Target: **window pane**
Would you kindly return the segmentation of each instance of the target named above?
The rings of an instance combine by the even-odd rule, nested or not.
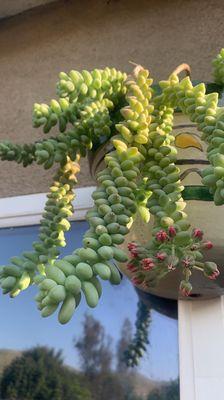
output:
[[[101,360],[96,360],[91,352],[91,345],[87,353],[87,360],[94,359],[95,365],[95,377],[94,388],[98,387],[94,399],[98,399],[162,400],[179,400],[178,375],[178,337],[177,320],[163,314],[170,314],[170,308],[168,302],[162,302],[158,309],[158,304],[151,312],[151,323],[149,329],[149,343],[146,353],[132,374],[131,379],[124,367],[119,366],[119,375],[116,371],[121,354],[117,354],[117,347],[121,340],[121,331],[123,326],[123,335],[126,339],[130,332],[134,333],[138,296],[128,279],[124,278],[119,286],[113,286],[106,282],[102,282],[103,294],[98,306],[94,309],[88,309],[84,301],[82,301],[71,321],[63,326],[58,323],[56,314],[44,320],[37,309],[33,299],[37,291],[34,286],[25,291],[14,300],[6,296],[0,295],[0,316],[1,320],[0,341],[2,349],[14,350],[12,353],[0,351],[0,370],[12,356],[17,355],[16,350],[20,351],[39,345],[63,350],[64,362],[75,369],[76,373],[82,368],[87,370],[89,367],[83,358],[86,353],[87,345],[84,352],[79,351],[81,342],[90,329],[92,339],[99,327],[98,338],[102,345],[97,347]],[[38,232],[38,226],[0,229],[1,264],[8,264],[10,256],[20,254],[24,250],[30,250],[32,241],[36,239]],[[87,227],[86,222],[73,222],[71,231],[67,234],[68,244],[63,253],[68,254],[81,245],[81,238]],[[172,317],[175,317],[177,304],[172,305]],[[83,331],[83,324],[86,320],[86,332]],[[74,347],[74,342],[79,344],[79,348]],[[91,383],[86,384],[91,392]],[[104,370],[98,373],[103,364]],[[101,338],[104,333],[104,340]]]

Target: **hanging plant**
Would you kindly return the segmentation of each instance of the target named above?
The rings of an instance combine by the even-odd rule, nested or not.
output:
[[[40,288],[35,300],[43,318],[51,315],[60,307],[58,317],[60,323],[65,324],[70,320],[83,295],[89,307],[95,307],[101,295],[101,279],[113,284],[120,284],[121,275],[115,263],[125,263],[132,276],[132,283],[146,289],[156,285],[168,274],[181,269],[183,274],[180,284],[180,292],[187,297],[192,291],[191,276],[197,270],[212,281],[220,274],[215,262],[205,260],[203,250],[212,248],[212,243],[205,240],[200,226],[191,228],[185,212],[184,189],[180,177],[180,169],[177,165],[177,150],[172,129],[174,111],[177,107],[197,125],[202,140],[208,144],[207,151],[208,166],[201,171],[204,188],[217,206],[224,204],[224,109],[218,106],[218,92],[206,93],[205,83],[193,85],[189,76],[179,81],[178,69],[165,81],[159,82],[159,92],[153,89],[149,70],[137,65],[129,76],[113,68],[101,70],[61,73],[57,85],[58,100],[52,100],[49,104],[35,104],[33,112],[33,127],[42,127],[45,134],[49,133],[52,127],[58,126],[60,132],[57,136],[44,139],[31,144],[19,145],[6,141],[0,143],[0,159],[22,163],[25,168],[34,162],[49,170],[56,163],[58,169],[50,189],[40,225],[39,240],[33,243],[33,251],[11,258],[10,264],[1,267],[0,281],[3,293],[14,297],[34,283]],[[114,149],[104,156],[105,168],[97,174],[97,188],[92,195],[94,206],[86,215],[89,228],[83,237],[83,247],[60,259],[60,248],[66,245],[64,234],[70,227],[69,218],[73,213],[74,187],[77,182],[80,159],[102,144],[109,141]],[[121,246],[138,214],[147,225],[152,214],[154,223],[146,244],[131,242],[128,246],[130,258]],[[224,49],[214,61],[214,74],[216,86],[221,93],[224,82]]]

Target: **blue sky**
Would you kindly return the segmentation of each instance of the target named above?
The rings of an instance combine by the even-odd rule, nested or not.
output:
[[[134,326],[137,301],[137,296],[134,289],[127,279],[123,279],[119,286],[113,286],[103,281],[103,294],[100,302],[96,309],[88,309],[84,301],[80,305],[72,319],[68,324],[63,326],[58,323],[56,314],[46,319],[41,317],[33,299],[37,288],[32,287],[24,292],[15,299],[11,299],[7,296],[0,295],[0,318],[1,322],[0,339],[0,348],[17,349],[25,349],[35,345],[45,345],[63,350],[66,363],[78,367],[79,363],[77,354],[71,343],[74,337],[79,337],[82,330],[82,323],[85,312],[87,311],[100,321],[104,326],[106,331],[113,339],[114,348],[119,337],[123,320],[128,317]],[[152,379],[164,380],[175,379],[178,375],[178,336],[177,321],[171,319],[153,311],[150,335],[150,345],[147,353],[141,362],[139,371]],[[8,264],[10,256],[19,255],[22,251],[31,249],[32,241],[37,238],[38,226],[4,229],[0,229],[0,253],[1,257],[0,264]],[[84,222],[74,222],[68,236],[68,243],[67,248],[63,250],[63,254],[68,254],[81,245],[81,238],[88,225]]]

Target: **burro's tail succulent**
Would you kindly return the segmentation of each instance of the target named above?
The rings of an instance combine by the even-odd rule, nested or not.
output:
[[[89,307],[95,307],[101,296],[101,279],[115,285],[120,283],[121,275],[115,263],[126,263],[133,276],[132,283],[149,287],[176,268],[183,268],[183,279],[180,284],[181,294],[188,295],[191,291],[190,279],[194,269],[198,269],[208,278],[215,279],[219,273],[216,264],[203,260],[202,249],[212,247],[211,243],[203,239],[203,232],[197,227],[191,228],[184,211],[185,205],[182,195],[183,189],[180,178],[180,170],[176,164],[177,156],[172,129],[174,111],[177,107],[195,123],[202,134],[202,139],[208,144],[207,157],[210,165],[202,171],[202,181],[212,195],[217,206],[224,204],[224,109],[218,106],[218,93],[207,94],[204,82],[194,86],[188,76],[180,81],[176,72],[165,81],[161,81],[159,94],[152,86],[153,82],[148,70],[138,65],[129,76],[113,68],[100,70],[60,73],[57,88],[58,101],[53,99],[49,104],[35,104],[33,112],[33,127],[42,127],[46,136],[55,125],[59,130],[58,135],[29,144],[19,145],[6,141],[0,142],[0,156],[2,160],[13,161],[28,166],[34,162],[48,169],[57,164],[57,171],[52,182],[40,226],[39,238],[33,245],[33,251],[23,252],[21,256],[12,257],[9,264],[1,267],[0,282],[3,293],[14,297],[34,283],[40,289],[35,300],[44,318],[59,310],[58,317],[60,323],[65,324],[70,320],[83,296]],[[60,259],[60,248],[66,245],[64,234],[70,227],[69,219],[73,214],[74,187],[80,167],[79,162],[95,145],[110,140],[114,150],[105,156],[105,169],[96,174],[98,185],[92,196],[95,206],[85,214],[89,227],[83,238],[82,247]],[[145,247],[139,243],[130,243],[128,247],[132,258],[128,261],[128,254],[120,246],[131,229],[132,223],[138,213],[147,224],[152,213],[154,220],[151,238]],[[224,82],[224,49],[214,61],[214,74],[216,83],[221,87]]]

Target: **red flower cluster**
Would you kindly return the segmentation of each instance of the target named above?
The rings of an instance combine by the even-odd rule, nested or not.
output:
[[[178,234],[174,226],[170,226],[166,229],[160,229],[155,236],[157,243],[155,243],[154,251],[152,254],[152,247],[143,247],[134,242],[128,243],[128,248],[132,258],[127,265],[127,269],[132,273],[132,283],[135,285],[141,285],[142,288],[146,288],[150,287],[150,281],[147,280],[148,273],[158,266],[159,267],[163,267],[169,271],[175,270],[178,265],[182,264],[183,272],[187,274],[187,270],[197,266],[197,258],[194,252],[197,251],[199,252],[203,249],[210,249],[214,246],[211,241],[203,241],[203,231],[196,227],[192,232],[192,238],[189,246],[186,246],[186,252],[184,256],[184,253],[180,259],[175,250],[176,243],[172,239]],[[203,268],[204,275],[212,280],[216,279],[220,274],[216,264],[212,262],[206,262],[204,263],[200,263]],[[192,290],[192,286],[188,279],[181,281],[179,290],[183,296],[189,296]],[[190,249],[193,253],[188,253]]]
[[[156,234],[156,238],[159,242],[163,242],[162,243],[176,236],[176,228],[175,230],[174,226],[170,226],[168,229],[168,234],[165,230],[161,230]]]
[[[155,265],[152,258],[146,258],[141,261],[141,262],[143,269],[143,270],[148,271],[152,270],[155,266]]]

